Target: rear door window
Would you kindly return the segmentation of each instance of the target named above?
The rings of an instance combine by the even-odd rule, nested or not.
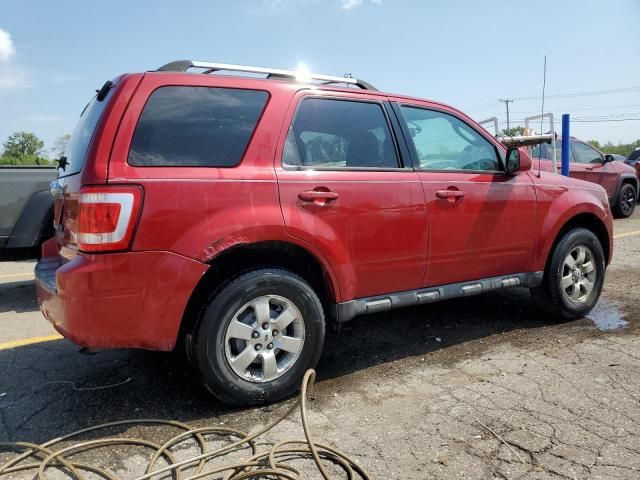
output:
[[[268,98],[268,93],[263,91],[208,87],[168,86],[157,89],[150,97],[145,106],[135,130],[127,162],[134,166],[182,166],[205,167],[234,167],[240,163]]]
[[[320,98],[307,98],[302,101],[288,134],[283,155],[283,165],[293,167],[323,169],[343,169],[358,168],[362,169],[391,168],[399,168],[399,162],[393,138],[381,103]]]

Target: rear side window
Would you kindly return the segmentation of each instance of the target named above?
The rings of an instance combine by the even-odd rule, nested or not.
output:
[[[109,94],[103,100],[99,101],[95,97],[90,101],[82,112],[79,120],[69,140],[65,154],[67,158],[67,164],[64,170],[59,169],[59,176],[63,177],[77,174],[81,171],[84,164],[89,146],[98,122],[108,102]]]
[[[398,168],[399,164],[392,136],[382,106],[377,103],[315,98],[308,98],[303,100],[288,133],[283,155],[283,164],[287,166],[332,169],[357,168]]]
[[[269,96],[265,91],[204,87],[168,86],[155,90],[147,102],[135,130],[129,154],[128,163],[134,166],[183,166],[206,167],[233,167],[240,163]]]

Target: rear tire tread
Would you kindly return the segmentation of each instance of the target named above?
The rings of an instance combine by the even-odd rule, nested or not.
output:
[[[317,295],[304,279],[288,270],[266,267],[244,273],[221,285],[203,308],[203,312],[193,331],[193,363],[200,382],[206,390],[223,403],[234,405],[256,405],[280,400],[297,392],[300,381],[306,370],[314,367],[319,359],[324,341],[325,321],[321,302]],[[212,335],[217,339],[224,330],[227,320],[235,314],[234,305],[240,302],[245,303],[252,290],[266,289],[273,294],[281,294],[277,289],[285,288],[299,291],[295,298],[290,298],[302,312],[305,324],[305,343],[300,358],[286,373],[270,382],[262,383],[252,383],[234,376],[224,357],[224,352],[217,351],[208,351]],[[223,344],[214,343],[218,349],[224,349]],[[274,282],[281,285],[273,286]]]

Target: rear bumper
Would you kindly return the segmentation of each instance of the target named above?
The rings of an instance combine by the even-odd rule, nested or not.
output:
[[[43,256],[36,266],[36,285],[38,301],[43,314],[63,336],[80,345],[93,348],[139,348],[168,351],[174,348],[183,314],[188,300],[199,280],[207,269],[208,265],[168,252],[127,252],[121,253],[87,255],[79,254],[69,261],[57,256]],[[43,253],[51,252],[51,245],[45,245]]]

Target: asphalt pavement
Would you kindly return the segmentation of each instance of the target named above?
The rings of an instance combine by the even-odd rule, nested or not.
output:
[[[318,370],[318,381],[310,402],[310,427],[319,441],[336,446],[353,456],[376,478],[518,478],[545,479],[565,478],[640,479],[640,210],[630,219],[615,221],[615,251],[598,307],[586,318],[561,324],[549,318],[537,307],[526,290],[516,289],[363,317],[344,325],[340,333],[330,332]],[[250,430],[269,422],[283,411],[291,401],[261,408],[231,409],[210,398],[192,380],[184,364],[173,354],[129,350],[88,353],[58,336],[38,310],[33,283],[33,261],[0,262],[0,441],[39,442],[98,423],[137,418],[175,419],[193,426],[224,425]],[[84,454],[86,460],[112,469],[122,478],[134,478],[144,472],[145,452],[113,448]],[[123,427],[107,433],[114,435],[140,434],[160,443],[175,434],[169,427]],[[267,435],[267,442],[301,435],[299,419],[292,418]],[[11,479],[33,478],[31,474],[12,474]],[[11,454],[0,452],[0,461]]]

